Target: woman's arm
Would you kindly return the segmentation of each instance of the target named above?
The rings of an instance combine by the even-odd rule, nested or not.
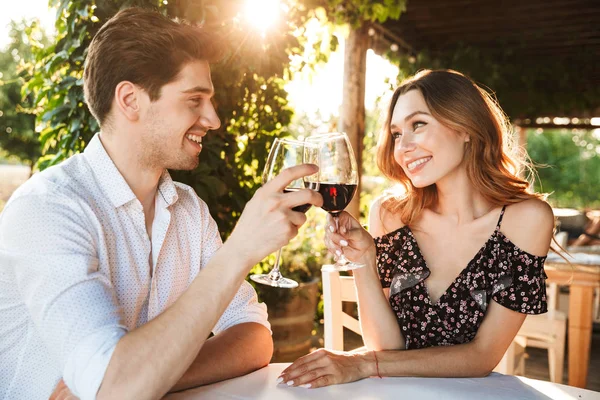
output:
[[[388,301],[388,289],[382,289],[377,270],[376,261],[376,251],[373,238],[350,214],[343,212],[338,217],[339,232],[336,232],[332,217],[328,217],[328,228],[326,232],[325,242],[331,253],[339,255],[341,250],[349,260],[366,265],[353,271],[356,283],[361,329],[365,345],[368,349],[381,350],[404,349],[404,340],[397,320]],[[371,208],[370,217],[370,227],[377,237],[383,234],[383,226],[381,222],[381,213],[380,201],[376,201]]]
[[[357,290],[359,317],[364,342],[368,350],[399,350],[405,348],[405,342],[396,316],[389,303],[389,288],[382,289],[377,270],[374,244],[372,250],[365,267],[355,270],[354,274]],[[373,237],[381,236],[387,233],[382,225],[384,211],[381,206],[381,200],[377,200],[371,205],[369,220],[369,229]],[[373,240],[369,239],[373,245]]]
[[[370,351],[352,354],[321,349],[297,360],[281,373],[284,382],[294,382],[290,385],[309,387],[313,388],[349,382],[373,376],[465,377],[482,377],[488,375],[499,362],[525,319],[525,315],[508,309],[492,301],[488,308],[486,316],[474,340],[467,344],[433,347],[422,349],[399,351]]]

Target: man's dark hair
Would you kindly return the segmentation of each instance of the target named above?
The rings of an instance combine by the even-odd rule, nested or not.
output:
[[[161,94],[161,88],[176,78],[186,63],[197,60],[217,61],[221,54],[213,36],[199,27],[174,21],[155,11],[137,8],[128,8],[119,12],[102,26],[93,39],[89,47],[84,69],[84,88],[85,100],[90,110],[101,126],[106,120],[111,108],[116,86],[123,81],[129,81],[143,88],[148,94],[152,101],[159,99]]]

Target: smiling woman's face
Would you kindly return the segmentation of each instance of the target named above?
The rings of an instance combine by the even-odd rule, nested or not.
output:
[[[390,130],[394,138],[394,158],[415,187],[422,188],[434,184],[462,167],[465,142],[469,140],[467,134],[457,132],[445,126],[433,117],[420,91],[415,89],[400,96],[395,104],[390,124]]]

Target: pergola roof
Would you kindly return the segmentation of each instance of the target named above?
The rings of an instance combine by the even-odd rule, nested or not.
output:
[[[595,55],[600,62],[600,1],[594,0],[454,0],[409,0],[405,11],[399,21],[391,21],[384,25],[396,36],[401,38],[416,49],[423,48],[437,50],[460,43],[466,43],[494,52],[503,44],[513,45],[523,57],[541,56],[560,57],[572,55],[582,50]]]
[[[532,63],[573,63],[572,69],[579,72],[573,85],[564,85],[577,92],[583,87],[600,87],[600,0],[408,0],[406,10],[397,21],[393,20],[375,26],[383,43],[396,43],[401,51],[416,53],[425,50],[433,55],[462,46],[474,47],[492,56],[505,54],[507,47],[511,50],[511,64],[521,66],[524,70]],[[583,110],[569,110],[572,116],[598,116],[598,103]]]

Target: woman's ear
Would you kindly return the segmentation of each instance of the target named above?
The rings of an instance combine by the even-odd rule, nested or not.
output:
[[[137,121],[140,116],[140,99],[139,97],[142,93],[139,87],[128,81],[122,81],[115,87],[115,101],[117,110],[130,121]]]

